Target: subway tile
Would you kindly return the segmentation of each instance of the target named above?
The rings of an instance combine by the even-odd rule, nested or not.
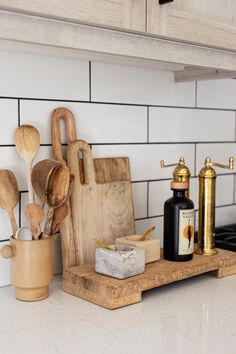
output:
[[[18,125],[18,104],[17,100],[9,99],[0,99],[0,116],[3,123],[4,121],[4,126],[2,123],[2,128],[0,131],[0,145],[9,144],[14,144],[14,137],[15,131]]]
[[[27,190],[27,177],[26,166],[24,160],[20,157],[15,148],[16,147],[0,147],[0,169],[9,169],[15,174],[18,184],[20,190]],[[50,147],[41,146],[39,151],[34,161],[33,160],[33,165],[37,163],[40,159],[41,160],[49,158],[52,158],[52,148]]]
[[[0,287],[8,285],[11,283],[10,278],[10,261],[9,259],[5,259],[2,257],[0,257]],[[6,245],[10,243],[8,242],[0,242],[0,248],[1,248]]]
[[[133,197],[134,207],[135,218],[142,218],[147,217],[147,183],[133,183],[132,186]]]
[[[13,235],[13,231],[11,225],[9,216],[6,210],[4,209],[0,209],[0,226],[1,224],[0,233],[0,240],[8,239]],[[14,209],[14,213],[16,222],[19,227],[19,204],[17,204],[17,205]]]
[[[139,104],[167,105],[174,106],[187,106],[192,107],[195,103],[195,86],[194,82],[180,83],[174,83],[174,76],[172,72],[162,71],[154,69],[103,63],[92,62],[92,83],[91,88],[93,101],[113,102],[117,102]]]
[[[125,143],[147,142],[147,107],[141,107],[118,105],[83,103],[76,103],[52,101],[21,100],[21,124],[32,124],[39,130],[42,144],[47,144],[51,143],[50,115],[54,108],[65,107],[71,110],[74,114],[76,122],[78,138],[88,141],[90,143]],[[62,128],[62,143],[66,143],[65,129]]]
[[[194,142],[203,141],[234,141],[235,129],[235,113],[228,111],[204,110],[192,109],[168,108],[150,107],[149,114],[149,142],[187,142],[196,141]]]
[[[209,156],[212,160],[212,162],[216,162],[228,165],[228,160],[230,156],[232,156],[236,159],[236,143],[212,143],[210,144],[197,144],[197,148],[196,161],[197,169],[196,174],[198,175],[200,170],[204,167],[204,162],[206,157]],[[214,167],[216,169],[216,173],[219,174],[232,173],[232,171],[225,169]]]
[[[232,223],[236,223],[236,205],[232,206],[216,208],[215,220],[216,226],[220,226]]]
[[[89,63],[86,61],[80,61],[76,59],[71,59],[18,53],[8,52],[1,52],[1,58],[0,75],[1,79],[0,84],[0,96],[36,98],[51,98],[75,100],[89,100]]]
[[[170,184],[171,182],[172,181],[169,180],[165,181],[160,181],[150,182],[149,185],[149,215],[147,216],[152,216],[163,215],[164,213],[164,204],[166,200],[172,197],[173,193],[170,188]]]
[[[147,144],[127,145],[99,145],[93,146],[93,153],[94,157],[101,157],[124,156],[129,156],[132,180],[135,181],[150,180],[154,179],[171,178],[173,170],[171,168],[161,169],[160,164],[160,160],[164,159],[166,163],[178,161],[180,156],[184,156],[188,162],[188,166],[192,172],[194,168],[194,146],[190,144],[152,144]]]
[[[161,247],[163,247],[163,217],[158,217],[156,218],[152,218],[141,220],[137,220],[135,223],[136,229],[136,233],[141,235],[145,233],[148,229],[154,226],[157,228],[153,231],[152,236],[155,237],[159,238],[161,243]]]
[[[236,87],[236,80],[230,79],[221,79],[219,80],[199,81],[197,85],[197,106],[200,107],[216,108],[229,109],[236,109],[236,101],[235,97]]]

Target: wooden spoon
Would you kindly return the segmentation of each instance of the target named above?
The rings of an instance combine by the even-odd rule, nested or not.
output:
[[[0,170],[0,208],[6,209],[9,215],[11,225],[13,232],[14,236],[18,228],[13,211],[19,201],[19,191],[17,182],[14,173],[9,170]]]
[[[62,221],[67,216],[69,207],[68,206],[66,202],[63,202],[59,207],[54,210],[53,219],[51,227],[51,233],[52,235],[56,234],[59,230],[60,229],[60,225]]]
[[[25,161],[27,169],[27,177],[29,196],[29,203],[34,203],[34,194],[31,181],[32,163],[39,149],[40,145],[40,136],[38,130],[34,127],[30,125],[22,125],[17,128],[15,136],[15,140],[16,148],[18,152],[24,161]]]
[[[36,204],[32,203],[34,204],[28,204],[25,209],[25,211],[24,209],[25,215],[30,224],[31,231],[34,239],[37,240],[38,240],[41,233],[41,229],[40,225],[43,220],[44,220],[45,214],[43,209],[40,205]]]

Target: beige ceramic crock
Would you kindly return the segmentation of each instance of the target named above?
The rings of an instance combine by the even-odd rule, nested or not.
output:
[[[38,301],[47,298],[49,294],[49,285],[53,279],[53,237],[47,239],[26,241],[12,238],[10,240],[10,245],[4,246],[1,250],[1,255],[5,258],[10,258],[11,280],[12,283],[15,287],[15,295],[18,300],[27,301]]]

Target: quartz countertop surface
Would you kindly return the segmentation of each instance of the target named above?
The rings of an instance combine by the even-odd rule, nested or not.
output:
[[[63,292],[61,276],[57,276],[50,288],[50,295],[48,299],[39,302],[29,303],[19,301],[14,298],[14,290],[12,286],[0,288],[0,354],[36,354],[41,353],[78,354],[124,354],[129,353],[156,354],[160,353],[169,354],[182,354],[186,353],[199,354],[236,354],[236,276],[231,276],[221,279],[205,274],[143,293],[143,301],[120,309],[110,310],[95,305]]]

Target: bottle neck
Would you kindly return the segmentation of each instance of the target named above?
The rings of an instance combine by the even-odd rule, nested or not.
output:
[[[187,190],[180,190],[174,189],[173,192],[173,196],[176,197],[180,197],[178,198],[185,197],[185,191]]]

